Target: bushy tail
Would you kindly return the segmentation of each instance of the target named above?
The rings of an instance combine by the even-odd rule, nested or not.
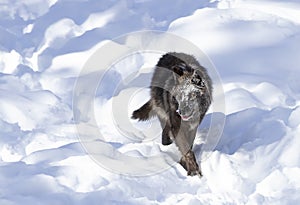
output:
[[[131,118],[134,119],[138,119],[140,121],[144,121],[148,119],[154,115],[153,110],[152,112],[152,107],[151,100],[148,101],[148,102],[143,105],[143,106],[138,109],[134,111]]]

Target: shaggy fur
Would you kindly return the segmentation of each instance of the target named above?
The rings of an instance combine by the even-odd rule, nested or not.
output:
[[[171,52],[166,54],[161,57],[156,66],[150,87],[151,89],[151,99],[139,109],[133,112],[132,118],[144,121],[155,115],[159,118],[163,130],[162,133],[162,145],[169,145],[174,141],[182,154],[182,157],[179,163],[187,170],[187,174],[192,176],[196,175],[203,176],[198,165],[192,148],[198,126],[201,122],[212,101],[212,82],[206,71],[193,56],[182,53]]]

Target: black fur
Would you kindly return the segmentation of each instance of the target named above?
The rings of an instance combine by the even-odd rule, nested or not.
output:
[[[162,145],[170,145],[174,140],[182,155],[180,163],[187,171],[187,174],[192,176],[197,174],[201,176],[201,172],[195,158],[192,148],[198,126],[201,122],[212,101],[212,82],[206,71],[193,56],[182,53],[171,52],[166,54],[161,57],[156,66],[151,83],[151,99],[139,109],[133,112],[132,119],[146,120],[152,116],[157,115],[163,128],[162,137]]]
[[[134,111],[132,115],[132,119],[137,119],[141,121],[144,121],[150,118],[150,114],[152,109],[151,102],[152,101],[148,101],[147,103],[142,106],[142,107],[137,110]]]

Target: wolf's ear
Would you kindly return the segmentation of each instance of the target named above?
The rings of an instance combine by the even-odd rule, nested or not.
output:
[[[172,69],[174,72],[175,77],[176,75],[175,74],[179,75],[177,76],[182,76],[183,75],[185,70],[186,70],[186,65],[182,63],[181,64],[173,66]]]

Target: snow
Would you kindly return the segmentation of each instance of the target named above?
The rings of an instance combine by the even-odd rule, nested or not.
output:
[[[12,51],[8,53],[6,52],[2,52],[0,53],[1,65],[1,73],[12,74],[15,70],[19,63],[21,55],[14,50],[12,50]]]
[[[110,1],[79,0],[75,1],[49,0],[7,1],[0,1],[0,205],[36,204],[158,204],[162,205],[173,204],[300,204],[300,198],[300,96],[299,69],[300,31],[300,3],[296,0],[279,1],[275,0],[240,0],[172,1],[157,2],[148,0]],[[137,122],[130,119],[130,113],[149,99],[149,85],[155,64],[165,48],[182,50],[189,43],[195,45],[186,47],[192,53],[197,47],[203,51],[198,57],[203,65],[207,66],[215,84],[213,103],[198,131],[194,148],[204,176],[200,179],[196,177],[186,177],[186,171],[175,161],[180,158],[176,146],[161,146],[161,130],[158,120],[154,118],[146,122]],[[152,29],[160,31],[146,33]],[[112,62],[114,56],[119,57]]]

